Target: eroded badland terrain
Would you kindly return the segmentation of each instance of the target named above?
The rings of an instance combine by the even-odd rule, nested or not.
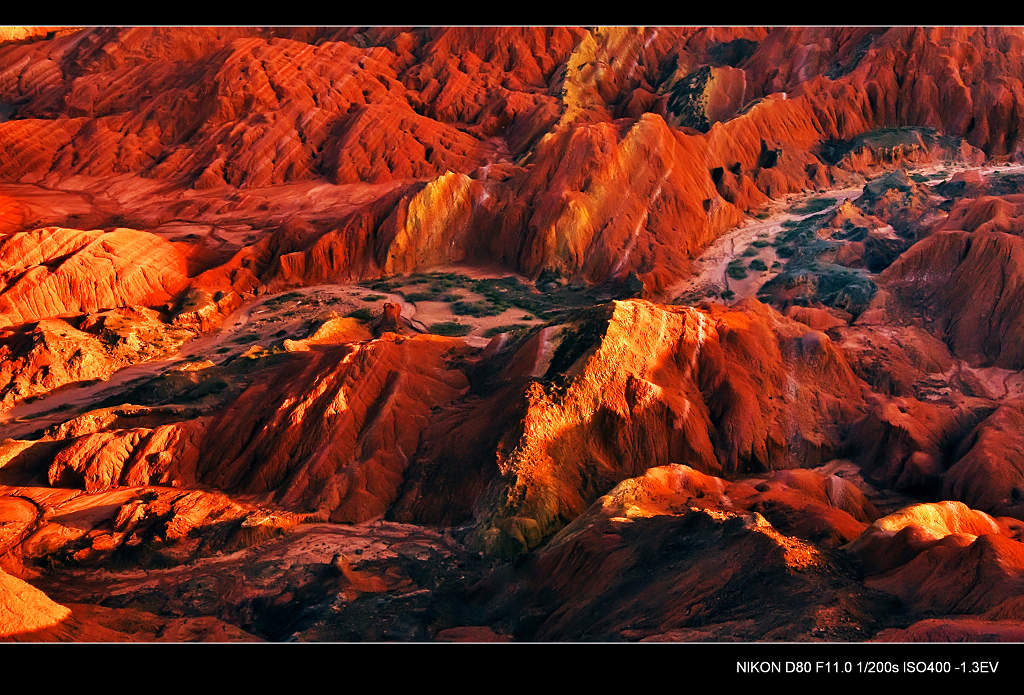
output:
[[[174,641],[195,640],[1024,640],[1024,29],[902,28],[422,28],[117,28],[0,30],[0,640]]]

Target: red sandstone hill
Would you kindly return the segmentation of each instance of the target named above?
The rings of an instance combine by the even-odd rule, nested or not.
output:
[[[1013,123],[1021,107],[1020,37],[1014,29],[614,29],[589,31],[562,28],[458,29],[128,29],[94,28],[0,46],[0,101],[14,106],[13,116],[0,125],[0,166],[6,180],[47,186],[74,175],[77,189],[100,194],[100,178],[127,175],[165,181],[186,190],[224,189],[224,193],[304,181],[367,185],[414,179],[425,183],[452,172],[469,176],[478,189],[452,243],[460,256],[500,262],[534,276],[546,267],[595,282],[636,272],[655,290],[680,271],[702,246],[773,196],[826,184],[839,176],[822,147],[878,128],[911,125],[937,129],[995,156],[1016,155],[1020,145]],[[385,272],[392,272],[379,250],[389,237],[353,219],[338,226],[341,255],[360,267],[369,260],[362,237],[379,234],[370,253]],[[400,251],[403,270],[437,261],[438,240],[422,238]],[[903,155],[884,146],[876,155],[892,162]],[[426,257],[412,253],[417,245],[433,249]],[[306,263],[303,276],[323,273]]]
[[[1022,177],[990,170],[1024,154],[1024,33],[1015,28],[224,28],[35,28],[0,35],[0,640],[372,639],[715,640],[1014,638],[1020,634],[1024,531]],[[668,305],[675,284],[701,271],[704,250],[742,224],[752,240],[721,271],[776,272],[781,288],[763,294],[742,285]],[[796,207],[785,196],[821,193]]]
[[[690,641],[714,641],[724,639],[787,639],[799,634],[804,639],[856,640],[871,630],[890,602],[884,595],[863,592],[844,579],[833,557],[806,542],[780,533],[762,514],[715,510],[732,490],[720,480],[675,467],[650,468],[643,477],[623,481],[523,563],[514,580],[510,572],[498,573],[480,589],[493,606],[491,619],[534,639],[546,640],[567,638]]]
[[[556,383],[531,383],[526,390],[526,407],[522,422],[503,439],[497,451],[501,482],[484,497],[480,513],[488,522],[480,537],[485,546],[512,553],[530,548],[582,512],[601,491],[652,466],[683,461],[703,472],[732,475],[808,465],[830,459],[842,445],[842,423],[855,417],[861,398],[859,383],[827,336],[784,318],[756,302],[729,310],[714,306],[707,312],[681,307],[663,307],[636,301],[618,302],[603,313],[565,327],[545,373]]]
[[[386,332],[379,338],[344,332],[283,354],[250,359],[254,377],[213,365],[187,373],[202,387],[224,378],[252,380],[184,421],[176,410],[153,416],[97,411],[49,431],[45,438],[58,447],[43,464],[49,484],[97,492],[124,485],[210,485],[236,494],[260,494],[291,510],[314,513],[333,521],[362,522],[392,511],[402,521],[461,520],[455,508],[474,518],[482,548],[512,554],[531,548],[575,517],[606,488],[651,466],[684,461],[704,472],[734,475],[811,465],[831,459],[843,446],[844,424],[858,417],[862,387],[828,337],[755,302],[732,309],[694,310],[629,301],[598,308],[580,320],[543,329],[502,355],[475,355],[458,339],[424,335],[409,338]],[[498,371],[507,386],[481,399],[470,392],[481,368]],[[474,461],[462,469],[445,442],[460,441]],[[489,418],[494,403],[513,417]]]

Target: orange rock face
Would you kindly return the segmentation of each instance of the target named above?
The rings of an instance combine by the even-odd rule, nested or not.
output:
[[[935,331],[945,337],[954,353],[971,362],[1013,369],[1024,367],[1024,356],[1020,352],[1022,323],[1018,311],[1024,286],[1020,281],[1024,268],[1024,241],[1021,237],[1001,232],[940,232],[914,246],[886,272],[893,294],[929,318]]]
[[[56,626],[66,619],[72,613],[69,609],[53,602],[42,592],[27,583],[0,571],[0,637],[10,639]]]
[[[185,328],[164,324],[157,312],[137,307],[88,314],[73,321],[77,326],[63,320],[48,318],[5,331],[5,337],[0,350],[0,410],[13,405],[16,401],[45,393],[70,383],[106,378],[122,367],[171,352],[195,333]]]
[[[1024,624],[1024,316],[1024,128],[1024,32],[1014,27],[503,27],[90,27],[0,27],[0,640],[854,640],[1017,639]]]
[[[781,640],[794,629],[849,640],[872,628],[856,615],[871,615],[870,598],[853,596],[831,570],[831,560],[811,544],[782,534],[759,513],[741,514],[702,508],[707,503],[693,494],[708,484],[690,471],[658,468],[649,470],[643,478],[624,481],[590,507],[525,563],[522,582],[511,591],[505,585],[512,577],[498,573],[487,589],[498,594],[494,611],[514,630],[528,630],[539,639],[560,639],[584,633],[589,638],[680,641],[721,639],[725,636],[759,635]],[[536,628],[526,628],[522,616],[536,612],[546,617]],[[789,620],[779,621],[777,611],[764,609],[784,599]],[[650,615],[640,628],[630,615]],[[614,610],[601,610],[601,605],[614,605]]]
[[[805,465],[826,460],[840,447],[839,423],[854,416],[860,396],[858,382],[827,336],[791,321],[754,302],[740,309],[712,308],[708,313],[690,308],[663,307],[637,301],[620,303],[578,325],[567,326],[546,370],[563,382],[546,388],[535,383],[526,391],[527,407],[522,426],[501,442],[498,464],[505,478],[488,503],[492,527],[484,532],[484,542],[495,547],[529,548],[579,513],[609,484],[653,466],[685,460],[702,472],[731,475]]]
[[[420,431],[431,408],[452,401],[468,387],[463,373],[445,367],[444,353],[458,348],[458,342],[429,335],[408,339],[386,337],[363,346],[343,347],[316,353],[301,353],[306,367],[281,370],[276,381],[250,387],[209,430],[197,478],[221,488],[243,492],[274,492],[284,506],[320,511],[335,521],[359,522],[381,516],[398,495],[409,459],[415,454]],[[322,369],[328,364],[337,365],[327,374]]]
[[[197,188],[249,189],[309,180],[361,185],[440,178],[450,172],[474,177],[497,213],[469,221],[468,237],[456,243],[463,254],[481,253],[533,275],[548,267],[597,281],[635,272],[656,288],[715,236],[772,197],[832,181],[831,165],[816,154],[822,143],[885,127],[916,125],[939,129],[992,155],[1012,154],[1020,147],[1010,123],[1021,99],[1021,70],[1012,57],[1022,42],[1012,30],[896,29],[883,32],[861,29],[756,30],[511,28],[507,29],[357,30],[192,30],[95,29],[59,34],[44,42],[12,42],[2,47],[6,69],[0,76],[0,97],[19,104],[16,118],[0,124],[0,165],[11,179],[36,183],[69,175],[107,177],[129,173]],[[856,170],[868,161],[903,161],[903,149],[861,149]],[[607,209],[605,190],[629,191],[623,207]],[[707,133],[686,134],[669,126],[694,121]],[[936,84],[967,85],[941,100]],[[67,54],[83,51],[74,68],[66,66]],[[1000,57],[994,61],[977,61],[979,49]],[[883,81],[874,65],[894,66]],[[710,65],[709,82],[699,80],[701,65]],[[690,95],[688,83],[705,85]]]
[[[1019,535],[1021,522],[1013,521],[1009,528],[988,515],[956,502],[945,502],[936,504],[919,504],[878,520],[848,548],[860,557],[871,577],[868,585],[898,596],[911,609],[944,613],[978,613],[996,617],[1020,619],[1016,590],[1024,567],[1024,545],[1010,535]]]
[[[183,289],[188,281],[185,259],[170,243],[146,233],[123,229],[87,232],[48,228],[10,235],[0,242],[0,260],[5,270],[0,291],[0,326],[9,326],[45,318],[100,311],[136,304],[147,306],[167,303]]]

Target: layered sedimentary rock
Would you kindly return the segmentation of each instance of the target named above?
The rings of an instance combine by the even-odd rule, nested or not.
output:
[[[483,591],[493,592],[495,619],[509,622],[512,629],[535,639],[593,639],[708,640],[754,636],[782,639],[797,632],[819,639],[853,639],[871,628],[871,614],[886,603],[876,596],[866,595],[841,576],[833,560],[812,545],[780,533],[762,515],[708,510],[704,499],[694,499],[674,470],[651,469],[642,479],[625,480],[560,532],[523,566],[519,583],[513,584],[509,575],[499,573]],[[783,600],[788,619],[780,622],[776,610],[766,609]]]
[[[489,357],[509,386],[488,400],[514,417],[495,420],[474,413],[466,422],[497,457],[481,465],[458,485],[466,486],[485,545],[498,549],[507,541],[528,548],[570,520],[609,485],[654,465],[683,461],[705,472],[739,474],[825,462],[842,445],[844,424],[859,409],[860,385],[828,338],[755,302],[741,308],[700,310],[659,306],[642,301],[625,301],[592,310],[584,319],[543,329],[502,356]],[[447,457],[437,446],[452,436],[451,416],[480,400],[471,393],[475,370],[496,368],[457,340],[424,335],[406,338],[388,332],[371,341],[368,334],[333,328],[333,319],[306,341],[288,343],[289,354],[252,360],[259,378],[228,393],[231,400],[199,417],[134,426],[82,419],[82,427],[55,430],[49,435],[62,443],[46,474],[51,484],[97,491],[120,485],[207,483],[228,491],[269,494],[288,508],[325,514],[334,520],[361,521],[383,514],[401,497],[398,515],[411,520],[435,517],[446,504],[435,496],[445,489]],[[230,371],[199,365],[178,379],[205,393]],[[432,501],[411,507],[416,495]]]
[[[63,621],[72,613],[69,609],[52,601],[42,592],[23,581],[0,570],[0,638],[10,639],[59,625]]]
[[[1016,369],[1024,368],[1024,355],[1019,353],[1024,325],[1019,314],[1024,287],[1024,238],[1002,232],[951,232],[938,232],[914,246],[888,269],[884,277],[895,296],[912,307],[915,312],[928,317],[931,329],[945,338],[954,352],[973,363]]]
[[[533,275],[548,267],[596,281],[636,272],[655,288],[709,240],[770,197],[829,182],[835,175],[822,147],[881,128],[912,125],[936,129],[992,155],[1012,154],[1020,148],[1012,123],[1021,101],[1021,71],[1012,58],[1022,41],[1011,29],[617,29],[588,31],[562,28],[375,30],[257,29],[178,30],[93,28],[3,46],[0,100],[17,104],[14,118],[0,124],[0,162],[9,179],[40,183],[68,176],[144,175],[185,187],[243,189],[312,180],[365,185],[441,177],[450,172],[470,176],[494,199],[500,223],[488,216],[471,224],[458,253],[479,253]],[[876,156],[878,163],[912,161],[931,144],[901,148],[870,141],[853,145],[859,159],[847,167],[861,171]],[[605,190],[627,191],[640,208],[609,209]],[[692,112],[699,130],[679,131],[681,111]],[[952,97],[939,98],[938,84],[957,84]],[[973,60],[980,50],[1000,56],[994,61]],[[623,177],[622,169],[646,173]],[[525,227],[523,240],[510,236]]]
[[[24,324],[16,329],[8,329],[0,346],[0,408],[10,407],[18,401],[45,393],[70,383],[104,379],[125,366],[170,353],[196,333],[185,328],[166,324],[155,311],[140,306],[90,314],[75,318],[72,322],[56,319],[45,319]]]
[[[857,411],[861,396],[859,383],[828,337],[754,302],[732,309],[713,307],[709,311],[680,307],[663,307],[640,301],[619,302],[565,329],[547,367],[548,383],[533,382],[526,391],[527,405],[522,424],[503,438],[498,450],[499,482],[483,500],[482,515],[492,527],[481,532],[483,543],[508,552],[531,547],[578,514],[609,485],[652,466],[682,461],[704,472],[737,474],[807,465],[826,460],[842,445],[842,424]]]
[[[26,520],[16,544],[6,549],[17,561],[14,570],[29,574],[31,562],[63,563],[71,566],[96,567],[128,561],[174,564],[188,561],[227,549],[232,550],[278,535],[302,520],[301,516],[233,501],[222,493],[197,490],[176,490],[165,487],[133,486],[84,494],[67,488],[44,488],[32,486],[0,487],[5,502],[26,501],[35,507],[37,518]]]
[[[303,347],[281,357],[216,413],[185,420],[170,419],[154,426],[104,428],[62,438],[60,450],[47,469],[50,484],[99,491],[119,486],[161,484],[188,486],[204,483],[233,492],[272,496],[287,508],[319,513],[336,521],[359,522],[381,516],[398,496],[406,467],[413,458],[430,411],[459,397],[467,387],[464,373],[445,364],[446,354],[459,350],[462,342],[430,335],[405,339],[392,333],[363,344],[337,344],[337,336],[322,343],[316,336]]]
[[[458,341],[431,336],[403,339],[392,335],[365,345],[309,353],[305,366],[280,371],[277,382],[255,385],[241,395],[227,414],[211,427],[198,477],[221,488],[250,492],[274,492],[283,505],[323,512],[334,521],[362,521],[382,515],[398,495],[406,465],[417,449],[419,434],[431,409],[454,399],[467,388],[464,374],[445,365],[445,353],[458,349]]]
[[[0,30],[0,591],[0,639],[620,639],[624,640],[1013,638],[1024,623],[1020,593],[1024,560],[1022,243],[1024,176],[994,166],[1021,159],[1024,37],[1014,28],[101,28]],[[657,304],[705,262],[697,258],[723,234],[733,247],[720,272],[741,282],[681,304]]]
[[[1017,399],[1000,406],[980,423],[958,446],[956,462],[943,475],[943,497],[962,500],[973,507],[995,514],[1003,514],[1024,517],[1024,471],[1021,459],[1024,416],[1023,403]]]
[[[848,547],[860,559],[869,575],[868,585],[899,597],[904,604],[914,610],[923,612],[984,614],[989,617],[1021,619],[1020,604],[1017,594],[1024,576],[1024,545],[1019,540],[1021,522],[1011,519],[1008,526],[983,513],[956,502],[919,504],[878,520],[859,538]]]
[[[0,326],[15,325],[44,318],[99,311],[138,304],[148,306],[169,303],[187,284],[186,258],[171,244],[148,233],[125,229],[86,231],[48,228],[10,235],[0,240],[0,261],[4,269],[0,291]]]

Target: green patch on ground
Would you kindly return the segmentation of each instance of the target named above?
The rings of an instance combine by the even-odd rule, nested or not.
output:
[[[229,383],[220,373],[224,368],[213,368],[196,372],[170,372],[154,377],[99,402],[96,407],[103,408],[129,403],[137,405],[191,404],[225,392],[229,389]],[[205,372],[215,372],[210,375]]]
[[[414,292],[403,295],[408,302],[415,303],[429,301],[441,301],[442,292],[427,291],[425,292]]]
[[[807,215],[820,212],[832,206],[837,202],[837,198],[825,197],[820,198],[815,198],[808,201],[803,205],[792,208],[790,212],[799,215]]]
[[[432,323],[428,328],[429,332],[437,335],[450,336],[462,336],[466,335],[472,330],[471,326],[457,322],[451,321]]]
[[[452,304],[451,309],[454,314],[461,316],[485,317],[490,316],[495,316],[504,312],[504,307],[485,301],[459,301]]]
[[[392,279],[388,280],[382,279],[363,283],[363,286],[377,292],[393,292],[400,288],[404,284],[400,280]]]
[[[264,306],[271,308],[277,307],[283,304],[302,299],[304,295],[299,292],[290,292],[272,297],[263,302]]]
[[[988,178],[989,188],[989,194],[994,195],[1001,195],[1016,194],[1024,191],[1024,174],[1017,172],[1006,172],[1000,171]]]
[[[848,241],[863,241],[866,237],[869,231],[867,227],[855,225],[852,221],[847,220],[841,229],[833,232],[833,238]]]
[[[495,316],[511,309],[518,309],[525,312],[521,320],[540,318],[547,320],[561,320],[577,310],[612,300],[638,296],[642,292],[643,284],[633,272],[623,279],[600,286],[591,286],[578,282],[569,282],[556,271],[548,269],[542,272],[539,279],[533,285],[522,282],[515,276],[493,277],[475,279],[456,272],[434,272],[363,282],[362,286],[377,292],[399,292],[409,302],[436,301],[449,303],[455,315],[480,317]]]
[[[793,220],[783,223],[784,231],[780,232],[771,243],[776,249],[776,254],[783,258],[796,257],[809,260],[831,247],[833,243],[820,239],[817,235],[817,231],[824,225],[831,213],[825,213],[798,220]]]
[[[733,279],[743,279],[747,277],[747,271],[743,261],[739,259],[732,260],[727,267],[726,274]]]
[[[508,324],[510,325],[505,325],[493,327],[485,331],[483,335],[486,337],[490,338],[503,333],[511,333],[530,329],[530,326],[525,324]]]

